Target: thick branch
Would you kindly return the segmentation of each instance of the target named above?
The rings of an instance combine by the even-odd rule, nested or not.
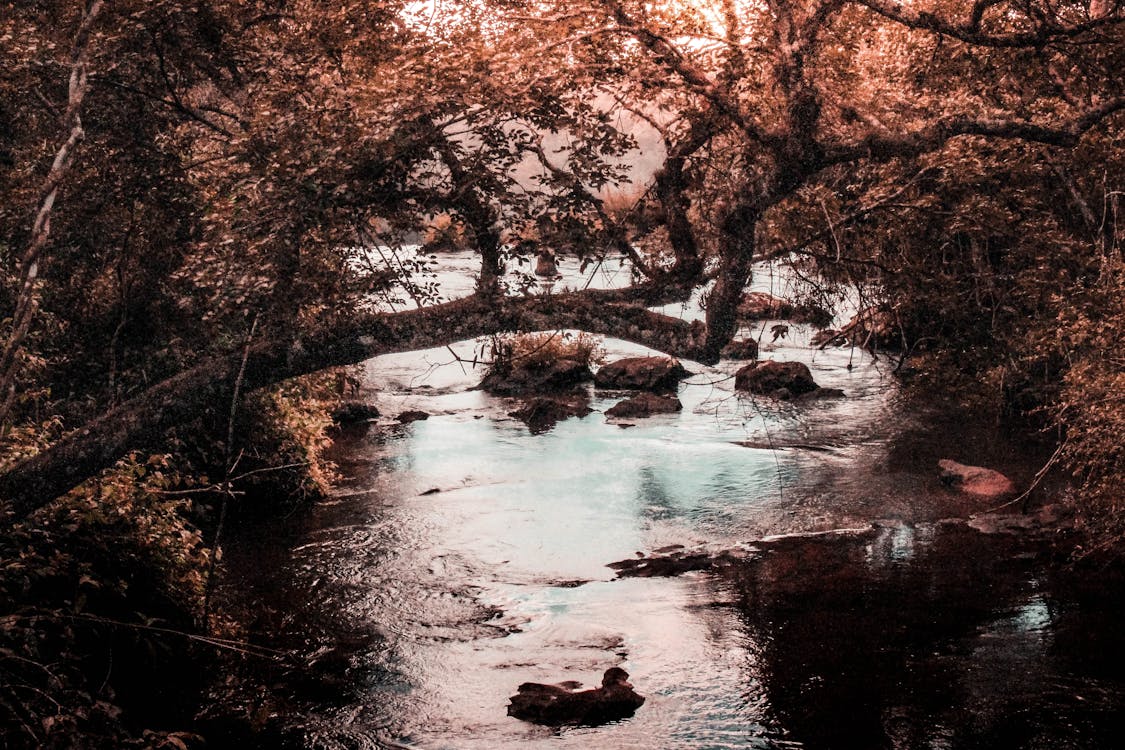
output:
[[[607,303],[616,293],[590,290],[568,294],[519,298],[489,299],[479,296],[406,312],[362,315],[344,324],[326,327],[287,341],[263,341],[245,351],[210,359],[155,386],[64,437],[54,446],[0,475],[0,495],[19,519],[26,516],[113,463],[130,448],[158,444],[167,428],[193,420],[214,404],[228,402],[235,378],[246,356],[243,386],[248,391],[329,367],[357,363],[381,354],[431,348],[498,332],[572,328],[613,336],[686,358],[700,357],[701,326],[655,313],[638,306]]]
[[[1053,40],[1073,38],[1094,30],[1122,23],[1125,19],[1119,14],[1110,14],[1076,24],[1063,24],[1042,19],[1030,30],[1005,33],[990,33],[980,30],[985,11],[992,5],[997,5],[1000,1],[979,0],[973,5],[968,23],[957,23],[916,8],[913,4],[901,4],[893,0],[853,0],[856,4],[864,6],[889,19],[910,28],[929,31],[974,45],[1001,48],[1020,48],[1039,47]]]
[[[1051,126],[1026,121],[983,118],[977,119],[960,116],[940,120],[924,128],[908,133],[873,133],[853,143],[824,146],[823,166],[860,160],[866,158],[884,160],[897,157],[914,156],[940,148],[947,141],[958,136],[971,135],[1026,141],[1064,147],[1074,147],[1086,132],[1108,117],[1125,108],[1125,97],[1115,97],[1084,113],[1068,123]]]
[[[603,0],[620,26],[633,36],[655,56],[657,60],[668,67],[683,79],[694,91],[704,97],[717,112],[728,119],[754,141],[764,145],[775,145],[776,141],[754,125],[748,113],[744,112],[736,97],[723,86],[713,81],[704,71],[687,60],[669,40],[635,21],[625,10],[618,0]]]

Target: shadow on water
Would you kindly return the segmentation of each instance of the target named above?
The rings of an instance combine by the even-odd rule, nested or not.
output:
[[[1105,597],[1107,589],[1121,591],[1122,580],[1091,580],[1047,558],[1041,542],[1007,536],[987,536],[955,523],[915,528],[902,526],[877,529],[868,535],[789,539],[766,547],[761,558],[725,571],[723,578],[748,639],[758,646],[752,664],[766,695],[768,725],[781,728],[785,738],[813,748],[1106,748],[1116,747],[1125,728],[1125,629],[1120,604]]]

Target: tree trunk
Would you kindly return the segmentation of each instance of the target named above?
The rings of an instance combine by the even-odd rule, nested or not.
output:
[[[475,296],[445,304],[391,314],[369,314],[292,339],[259,343],[247,349],[243,388],[247,391],[334,366],[358,363],[380,354],[425,349],[504,331],[527,331],[571,328],[617,337],[689,359],[701,357],[702,326],[648,311],[641,307],[612,303],[620,290],[605,292],[590,290],[578,293],[532,297],[491,299]],[[191,369],[162,382],[64,437],[49,449],[25,461],[0,476],[0,495],[17,518],[25,517],[111,464],[130,449],[158,445],[166,429],[190,421],[215,403],[228,403],[244,352],[210,358]]]
[[[20,362],[19,354],[38,307],[38,275],[41,256],[49,238],[51,217],[59,191],[74,159],[75,152],[85,135],[81,120],[81,110],[88,87],[89,41],[93,25],[103,7],[103,0],[93,0],[87,4],[73,43],[68,90],[68,101],[63,121],[68,136],[56,153],[41,190],[41,197],[33,224],[30,240],[21,257],[19,271],[19,289],[16,305],[11,317],[11,329],[6,343],[0,353],[0,423],[4,422],[13,404]]]
[[[734,208],[721,225],[720,248],[720,265],[715,284],[707,299],[706,317],[707,323],[707,335],[702,354],[707,360],[717,360],[722,349],[733,337],[738,327],[738,309],[744,289],[750,279],[755,246],[755,234],[758,212],[750,207],[741,205]]]

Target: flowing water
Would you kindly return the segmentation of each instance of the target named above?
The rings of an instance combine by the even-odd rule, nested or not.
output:
[[[228,545],[226,602],[258,619],[252,623],[272,644],[304,654],[309,668],[285,686],[293,700],[285,721],[312,747],[509,748],[1102,748],[1119,747],[1125,726],[1125,615],[1117,597],[1121,582],[1091,585],[1053,560],[1041,536],[981,533],[958,521],[988,507],[940,485],[935,462],[943,457],[992,466],[1026,484],[1042,458],[999,433],[937,409],[900,402],[886,364],[841,348],[819,352],[807,347],[807,332],[794,326],[787,337],[763,346],[763,357],[805,361],[821,385],[843,389],[847,398],[797,404],[736,396],[731,375],[740,363],[698,366],[679,389],[684,411],[616,424],[601,414],[622,395],[591,390],[593,413],[536,435],[508,414],[516,403],[472,389],[482,376],[443,350],[379,357],[366,364],[368,395],[388,419],[341,435],[332,452],[343,476],[335,496],[307,514]],[[507,717],[506,701],[522,681],[598,683],[603,670],[622,665],[647,701],[633,718],[600,727],[549,729]],[[674,546],[703,551],[735,550],[733,565],[671,578],[619,578],[605,565]],[[409,408],[427,411],[430,419],[400,426],[391,417]],[[608,359],[643,352],[637,346],[609,340]],[[456,349],[471,358],[470,341]]]

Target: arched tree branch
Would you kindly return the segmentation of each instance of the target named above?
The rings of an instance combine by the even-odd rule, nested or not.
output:
[[[346,322],[330,324],[287,340],[262,341],[240,352],[209,359],[156,385],[64,437],[53,446],[0,475],[0,496],[17,518],[23,518],[116,461],[130,448],[158,444],[167,429],[196,418],[214,403],[227,403],[240,369],[244,366],[243,389],[251,390],[333,366],[358,363],[381,354],[430,348],[500,332],[571,328],[620,338],[688,359],[701,358],[702,326],[655,313],[638,306],[617,303],[621,290],[588,290],[580,292],[524,298],[489,298],[478,295],[439,305],[401,312],[360,315]]]

